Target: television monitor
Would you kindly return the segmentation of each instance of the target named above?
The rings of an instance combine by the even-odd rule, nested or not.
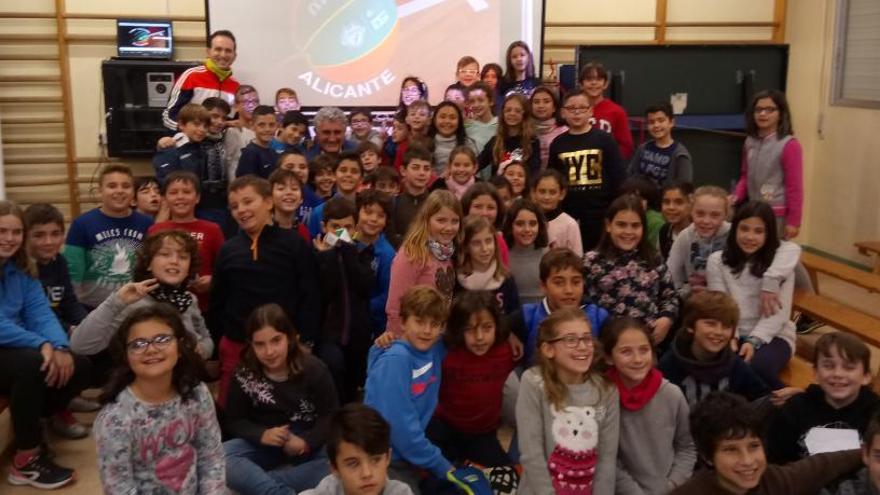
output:
[[[172,30],[172,21],[160,20],[130,20],[118,19],[117,24],[117,49],[119,58],[138,58],[161,59],[167,60],[172,58],[173,49]]]

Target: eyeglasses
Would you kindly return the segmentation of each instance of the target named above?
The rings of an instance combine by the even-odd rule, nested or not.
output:
[[[566,348],[572,349],[576,348],[580,342],[583,342],[587,348],[592,348],[594,344],[592,336],[588,334],[579,336],[574,334],[567,334],[560,337],[555,338],[548,341],[550,344],[562,341]]]
[[[136,355],[145,353],[148,347],[152,345],[157,349],[165,349],[176,339],[173,335],[165,334],[159,334],[150,339],[139,338],[131,341],[126,344],[127,351]]]
[[[754,109],[754,113],[757,114],[770,114],[774,113],[779,110],[778,109],[777,107],[755,107]]]
[[[576,107],[566,106],[562,108],[572,113],[573,114],[581,114],[586,113],[590,111],[591,107]]]
[[[471,75],[475,75],[479,73],[479,71],[475,69],[459,69],[457,73]]]

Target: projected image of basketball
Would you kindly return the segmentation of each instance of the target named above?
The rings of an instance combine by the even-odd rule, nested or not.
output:
[[[396,29],[398,21],[397,6],[394,0],[364,0],[358,1],[332,0],[325,2],[308,1],[299,3],[294,13],[294,40],[317,74],[338,82],[356,82],[372,76],[386,66],[394,54]]]

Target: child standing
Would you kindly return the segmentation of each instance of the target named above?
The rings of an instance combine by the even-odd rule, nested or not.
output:
[[[624,108],[604,96],[604,92],[608,89],[610,82],[608,72],[602,63],[597,61],[591,61],[584,66],[579,75],[579,81],[582,91],[587,95],[592,112],[590,123],[605,132],[612,135],[619,147],[620,155],[622,160],[629,160],[633,153],[633,140],[629,125],[628,117]]]
[[[624,175],[618,146],[607,132],[593,128],[590,122],[592,108],[590,101],[586,94],[573,92],[566,95],[563,101],[562,114],[569,128],[567,132],[555,138],[549,148],[548,168],[558,170],[564,177],[568,177],[570,190],[563,202],[563,210],[579,222],[585,251],[595,247],[603,230],[604,211],[616,196]]]
[[[460,200],[468,189],[476,183],[475,174],[477,170],[476,156],[473,150],[468,146],[457,146],[449,153],[449,164],[445,173],[445,179],[435,181],[432,187],[434,189],[444,188],[450,191]]]
[[[196,352],[196,346],[180,319],[179,313],[164,304],[140,308],[129,315],[115,334],[109,347],[118,366],[101,397],[104,407],[95,420],[95,434],[102,485],[105,492],[142,493],[225,494],[225,466],[220,432],[210,391],[201,380],[205,375],[203,362]]]
[[[639,199],[633,196],[621,196],[612,202],[606,213],[605,232],[596,250],[588,252],[584,257],[584,269],[588,298],[597,304],[608,309],[613,316],[629,316],[643,322],[651,328],[654,341],[658,345],[665,340],[678,314],[679,301],[667,267],[663,263],[656,251],[648,242],[644,234],[645,214]]]
[[[547,226],[543,215],[537,206],[526,198],[515,201],[508,215],[504,231],[505,239],[510,247],[510,270],[516,284],[521,303],[532,303],[540,301],[541,296],[539,270],[540,260],[548,250]]]
[[[391,221],[391,243],[395,248],[399,248],[410,227],[414,218],[428,197],[429,193],[428,188],[432,173],[432,153],[425,148],[414,146],[406,151],[403,158],[403,165],[401,169],[402,183],[402,191],[396,198],[394,202],[394,211]]]
[[[690,418],[691,429],[699,456],[712,467],[699,472],[690,480],[669,495],[700,495],[709,494],[730,495],[747,493],[757,495],[812,495],[821,487],[860,466],[861,452],[857,449],[833,453],[819,454],[786,466],[768,465],[760,435],[765,425],[760,414],[743,398],[729,393],[715,392],[692,410]]]
[[[447,170],[452,150],[457,147],[466,146],[476,152],[476,148],[472,140],[468,138],[465,130],[463,114],[457,105],[451,102],[443,101],[435,108],[428,135],[433,141],[433,170],[435,175],[439,177],[447,176]]]
[[[219,350],[221,377],[219,403],[224,406],[228,385],[245,345],[245,319],[255,307],[272,302],[279,304],[294,322],[304,345],[312,346],[318,334],[318,322],[314,308],[321,307],[313,252],[298,234],[270,224],[272,207],[271,188],[266,180],[251,176],[245,176],[232,181],[229,190],[229,202],[232,215],[241,231],[223,245],[216,261],[212,282],[208,317],[209,327],[220,337]]]
[[[207,155],[203,143],[208,134],[208,128],[211,123],[211,113],[201,105],[191,103],[183,106],[178,114],[178,126],[181,132],[175,137],[173,146],[158,151],[153,157],[152,163],[158,181],[164,184],[167,175],[175,171],[188,171],[200,177],[206,173]]]
[[[381,147],[376,145],[374,142],[368,140],[359,144],[356,150],[361,162],[363,168],[364,176],[366,176],[375,171],[378,167],[382,165],[382,160]]]
[[[300,111],[288,111],[282,114],[276,136],[274,136],[270,143],[270,147],[278,154],[290,151],[296,151],[302,154],[306,148],[308,132],[308,119]]]
[[[666,263],[669,268],[673,281],[681,299],[686,301],[692,294],[706,289],[706,269],[708,258],[712,253],[722,250],[727,239],[730,225],[726,220],[729,211],[727,193],[717,186],[701,186],[693,193],[692,224],[683,230],[673,243]]]
[[[71,279],[78,298],[88,308],[95,308],[117,289],[131,280],[131,269],[136,251],[140,246],[146,232],[153,221],[148,217],[132,210],[131,203],[134,196],[131,171],[126,165],[112,164],[103,168],[98,178],[98,190],[102,204],[72,221],[64,249],[64,255],[69,266]]]
[[[191,280],[187,281],[189,289],[198,297],[198,308],[205,313],[208,308],[211,280],[215,260],[225,239],[222,232],[217,224],[206,220],[196,219],[195,214],[196,206],[200,201],[200,186],[198,178],[190,172],[176,171],[166,176],[164,198],[169,210],[169,220],[152,225],[147,232],[151,235],[168,230],[182,230],[188,232],[198,244],[198,275]]]
[[[497,86],[503,75],[503,68],[496,63],[488,63],[483,66],[480,75],[480,81],[486,84],[492,91],[497,93]]]
[[[880,397],[869,388],[872,380],[869,348],[854,335],[842,332],[832,332],[821,336],[815,343],[815,351],[813,359],[814,383],[809,385],[805,393],[796,395],[789,399],[772,419],[766,435],[768,457],[773,463],[784,464],[812,455],[804,439],[813,428],[834,428],[844,430],[856,430],[867,446],[873,441],[865,432],[880,403]]]
[[[489,291],[493,296],[500,310],[505,314],[509,314],[518,309],[520,305],[516,284],[513,278],[501,261],[494,228],[484,216],[466,216],[462,228],[462,252],[458,262],[456,292],[460,293],[472,291]]]
[[[789,240],[798,236],[803,208],[803,169],[801,145],[793,135],[790,111],[784,93],[776,90],[766,90],[756,93],[746,111],[746,131],[748,135],[743,147],[741,177],[733,190],[738,202],[747,199],[765,201],[771,205],[777,218],[777,227],[782,239]]]
[[[8,396],[15,451],[7,481],[15,485],[29,485],[36,488],[51,489],[64,486],[76,478],[74,470],[60,466],[51,460],[45,447],[40,447],[44,439],[40,419],[45,414],[51,416],[50,425],[59,425],[56,413],[63,410],[88,384],[90,369],[88,360],[70,352],[68,337],[50,308],[40,282],[34,278],[37,272],[24,247],[26,229],[21,210],[11,201],[0,201],[0,268],[2,272],[2,316],[3,324],[0,328],[0,394]],[[87,430],[80,425],[80,439],[87,434]]]
[[[370,349],[366,389],[365,404],[375,408],[391,425],[392,462],[389,476],[410,486],[414,493],[420,494],[418,469],[425,469],[436,479],[462,482],[461,476],[439,448],[426,438],[425,431],[437,406],[441,379],[441,364],[445,353],[443,344],[438,342],[442,327],[448,316],[448,297],[432,287],[415,286],[408,289],[399,300],[400,328],[400,340],[395,340],[387,334],[382,344],[394,340],[386,350],[376,344]]]
[[[472,56],[467,55],[460,58],[456,65],[456,82],[451,86],[453,86],[463,91],[471,87],[480,80],[480,66],[478,61]]]
[[[693,295],[685,304],[682,326],[668,351],[659,362],[658,368],[668,380],[681,388],[691,408],[714,390],[730,391],[753,401],[769,394],[770,390],[751,368],[730,347],[739,318],[739,311],[736,301],[723,292],[705,290]]]
[[[502,232],[505,218],[505,205],[494,186],[486,182],[475,182],[465,193],[461,199],[463,212],[466,216],[475,215],[484,216],[495,229],[496,243],[502,263],[505,267],[509,267],[509,249]]]
[[[866,467],[858,471],[854,478],[845,480],[835,487],[827,487],[821,491],[819,495],[872,495],[880,489],[880,474],[878,470],[880,462],[880,418],[875,414],[868,425],[863,438],[862,447],[862,460]]]
[[[71,339],[71,347],[75,352],[91,356],[101,353],[106,349],[127,316],[139,308],[161,304],[171,304],[180,314],[185,328],[196,344],[195,349],[202,358],[208,359],[213,353],[214,345],[193,294],[187,290],[187,283],[195,277],[198,260],[198,244],[188,233],[181,230],[166,230],[148,237],[138,252],[133,274],[134,281],[123,286],[88,315],[75,330]]]
[[[498,172],[510,182],[513,199],[516,200],[522,198],[528,194],[528,188],[529,180],[528,171],[524,163],[518,160],[510,160],[499,165]]]
[[[333,197],[338,197],[347,200],[349,203],[354,204],[357,192],[361,185],[363,178],[363,169],[358,154],[352,151],[344,151],[339,155],[339,159],[334,168],[336,191]],[[310,214],[308,226],[310,235],[314,238],[322,233],[324,203],[313,208]]]
[[[680,233],[691,224],[691,208],[694,189],[692,184],[686,182],[682,183],[674,183],[664,186],[661,197],[661,213],[665,221],[659,232],[659,249],[664,260],[668,260],[672,245]]]
[[[616,388],[594,369],[594,343],[589,323],[580,309],[567,308],[553,312],[541,323],[538,338],[538,365],[527,370],[522,377],[516,407],[517,429],[524,473],[517,493],[524,495],[554,493],[585,493],[614,494],[619,432],[619,398]],[[584,489],[572,490],[571,485],[587,485]]]
[[[315,489],[304,491],[301,495],[412,495],[412,490],[402,482],[388,479],[387,473],[391,461],[390,426],[377,411],[367,406],[356,403],[350,403],[337,410],[331,418],[329,437],[327,443],[327,453],[330,463],[332,474],[324,478]]]
[[[546,86],[540,86],[535,89],[530,98],[531,110],[534,119],[536,131],[540,145],[540,161],[542,170],[547,168],[549,157],[549,149],[550,145],[555,138],[568,130],[567,126],[560,124],[558,117],[558,98],[556,92]]]
[[[508,46],[505,57],[506,67],[505,73],[498,84],[498,93],[503,100],[512,94],[520,94],[527,98],[531,95],[533,90],[539,85],[539,80],[535,75],[534,60],[529,46],[524,41],[514,41]]]
[[[512,462],[498,441],[498,429],[501,423],[502,395],[505,382],[515,365],[514,355],[507,338],[509,333],[500,323],[500,314],[497,302],[491,293],[484,291],[468,291],[458,295],[451,309],[444,338],[447,353],[443,361],[438,405],[425,434],[431,442],[439,447],[446,458],[455,463],[470,461],[485,467],[511,466]]]
[[[250,85],[241,85],[236,92],[233,110],[236,114],[236,120],[227,121],[227,129],[224,139],[224,144],[228,165],[227,177],[235,177],[235,172],[239,162],[242,150],[256,137],[252,129],[253,119],[253,113],[260,102],[259,95],[254,87]]]
[[[226,430],[233,438],[223,444],[227,468],[227,486],[242,495],[299,492],[316,486],[328,472],[327,458],[323,450],[328,435],[330,415],[338,406],[333,382],[326,367],[299,343],[297,333],[281,307],[276,304],[259,306],[249,317],[246,328],[247,347],[230,386],[228,403],[223,415]]]
[[[773,211],[768,204],[761,202],[748,202],[737,209],[724,250],[710,255],[707,265],[707,285],[709,289],[728,293],[736,300],[740,310],[740,316],[737,334],[740,355],[768,385],[775,389],[783,387],[778,375],[795,352],[795,325],[790,320],[794,287],[794,270],[799,260],[801,250],[798,245],[778,239]],[[766,300],[769,296],[773,298],[768,310]]]
[[[619,461],[616,480],[616,493],[626,495],[665,494],[689,480],[696,460],[696,453],[688,423],[689,407],[680,389],[666,380],[654,366],[655,360],[651,330],[643,323],[628,316],[612,321],[602,332],[601,342],[610,368],[606,374],[616,386],[621,400]]]
[[[451,300],[455,283],[455,275],[453,257],[458,246],[460,222],[462,217],[460,202],[448,191],[439,190],[431,193],[418,211],[392,264],[390,285],[386,309],[387,319],[387,331],[399,336],[401,329],[400,298],[410,288],[416,285],[426,285],[437,289],[447,300]]]
[[[371,246],[373,259],[370,264],[375,274],[375,283],[371,291],[370,300],[370,318],[372,335],[377,336],[384,332],[386,325],[386,315],[385,311],[389,290],[392,264],[396,253],[386,237],[385,232],[392,213],[392,208],[390,198],[379,190],[364,190],[357,195],[356,210],[357,219],[354,240],[365,249]]]
[[[495,92],[490,86],[483,82],[475,82],[467,91],[467,106],[470,112],[468,119],[465,123],[465,129],[468,137],[474,142],[477,153],[481,153],[485,146],[497,132],[498,120],[494,113],[494,102]]]
[[[305,224],[299,221],[298,214],[303,203],[303,187],[296,173],[290,170],[276,169],[269,177],[269,183],[272,189],[273,207],[273,222],[279,227],[297,232],[307,244],[311,244],[312,238]]]
[[[235,173],[235,177],[252,174],[266,179],[274,169],[277,161],[277,154],[270,146],[278,125],[273,108],[267,105],[260,105],[253,111],[253,130],[256,137],[242,149]]]
[[[479,163],[484,176],[500,174],[499,167],[502,163],[514,160],[524,162],[531,173],[536,174],[540,169],[540,145],[534,134],[533,126],[527,98],[521,94],[515,93],[506,98],[503,103],[500,121],[496,134],[486,143],[479,156]]]
[[[662,187],[675,182],[692,182],[693,176],[691,157],[688,151],[682,143],[673,139],[671,133],[675,125],[675,121],[671,104],[666,102],[656,105],[650,106],[646,109],[645,114],[648,131],[653,139],[641,144],[634,153],[629,165],[629,175],[642,175],[652,180],[657,187]]]
[[[318,199],[318,205],[313,205],[313,209],[331,197],[334,193],[335,179],[335,174],[334,170],[338,161],[337,158],[329,154],[321,153],[309,163],[309,184]]]
[[[548,222],[548,244],[550,248],[567,248],[579,256],[583,256],[583,244],[581,239],[580,228],[576,220],[562,210],[561,205],[565,198],[568,188],[568,182],[557,170],[549,169],[541,172],[533,183],[531,194],[531,199],[539,206]]]
[[[349,119],[351,130],[351,139],[358,144],[366,142],[371,142],[381,149],[384,144],[384,136],[377,130],[373,128],[373,117],[371,111],[366,108],[358,108],[350,112]]]
[[[151,176],[139,176],[134,179],[134,184],[135,196],[131,207],[138,212],[155,220],[162,210],[162,201],[159,184],[156,178]]]
[[[633,195],[639,199],[645,212],[646,220],[644,227],[644,233],[649,243],[655,250],[659,250],[659,236],[664,220],[663,216],[657,209],[660,204],[660,193],[658,187],[649,178],[640,175],[636,175],[627,178],[622,184],[618,194],[623,195]]]

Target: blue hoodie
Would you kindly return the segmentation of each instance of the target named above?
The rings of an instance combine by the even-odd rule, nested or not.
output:
[[[38,349],[44,342],[49,342],[56,348],[69,346],[68,338],[50,307],[44,291],[40,282],[18,269],[12,261],[7,261],[2,268],[2,279],[0,279],[0,348],[21,348]]]
[[[371,294],[370,303],[371,325],[376,336],[380,335],[385,329],[387,321],[387,316],[385,311],[390,283],[390,274],[392,262],[396,252],[383,233],[373,244],[374,254],[374,260],[372,266],[373,270],[376,275],[376,284]]]
[[[525,335],[518,335],[524,344],[524,354],[522,362],[527,368],[533,366],[535,359],[535,351],[537,347],[538,327],[551,313],[546,296],[541,302],[524,304],[521,311],[522,316],[521,321]],[[580,306],[590,323],[592,333],[595,338],[599,337],[601,329],[608,318],[608,311],[594,304]],[[515,313],[510,316],[516,319]]]
[[[426,438],[425,431],[438,403],[441,375],[441,364],[446,350],[440,340],[425,352],[420,351],[404,340],[397,340],[387,350],[373,346],[369,352],[365,399],[364,403],[376,409],[391,424],[392,459],[405,461],[415,466],[426,469],[439,478],[445,479],[446,473],[454,467],[442,454],[440,449]]]

